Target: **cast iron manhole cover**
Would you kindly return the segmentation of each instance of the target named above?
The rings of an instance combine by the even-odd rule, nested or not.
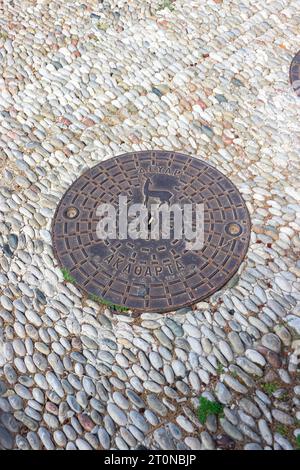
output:
[[[296,94],[300,97],[300,50],[295,56],[292,61],[290,68],[290,81],[294,90]]]
[[[87,171],[73,183],[64,195],[56,211],[52,229],[54,252],[60,266],[66,269],[75,280],[76,284],[86,292],[117,305],[125,306],[138,312],[154,311],[159,312],[174,310],[194,303],[209,296],[226,284],[238,269],[247,251],[250,237],[250,218],[242,197],[232,182],[216,169],[201,160],[183,154],[161,151],[145,151],[125,154],[102,162]],[[157,239],[133,239],[119,233],[119,217],[121,213],[118,196],[127,197],[127,211],[134,204],[144,204],[148,209],[151,203],[196,207],[204,207],[204,243],[200,249],[191,248],[186,239],[173,236],[175,215],[170,216],[171,235],[170,239],[163,239],[161,229]],[[112,204],[115,209],[117,228],[116,234],[110,231],[110,238],[99,239],[99,221],[103,220],[103,212],[99,215],[99,204]],[[196,233],[196,212],[192,212],[193,218],[192,227]],[[147,231],[153,221],[148,218]],[[129,223],[135,221],[128,216]]]

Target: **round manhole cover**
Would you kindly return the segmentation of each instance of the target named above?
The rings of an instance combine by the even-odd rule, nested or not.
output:
[[[239,192],[229,179],[216,169],[201,160],[178,153],[159,151],[145,151],[125,154],[105,161],[88,170],[72,184],[63,197],[55,213],[52,231],[54,251],[60,265],[74,280],[76,284],[92,297],[141,312],[152,311],[161,312],[175,310],[206,298],[226,284],[238,269],[247,251],[250,235],[250,218],[245,204]]]
[[[290,81],[293,88],[296,94],[300,97],[300,50],[295,56],[292,61],[290,68]]]

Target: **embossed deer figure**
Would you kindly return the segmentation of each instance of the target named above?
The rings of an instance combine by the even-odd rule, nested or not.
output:
[[[158,199],[162,202],[160,203],[169,202],[171,198],[173,195],[172,193],[166,190],[159,190],[151,189],[150,186],[151,182],[149,178],[147,178],[147,179],[144,186],[144,195],[147,202],[149,197],[153,197]]]

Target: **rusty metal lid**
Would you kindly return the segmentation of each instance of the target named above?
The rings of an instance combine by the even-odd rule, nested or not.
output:
[[[74,182],[63,196],[57,208],[53,221],[52,234],[54,253],[60,265],[72,277],[79,288],[96,298],[140,312],[162,312],[175,310],[204,299],[225,285],[238,269],[247,251],[250,237],[250,219],[244,200],[232,182],[214,167],[196,158],[178,153],[162,151],[145,151],[121,155],[102,162],[87,171]],[[128,205],[140,203],[178,204],[204,204],[204,242],[202,249],[191,249],[184,238],[162,239],[160,230],[158,239],[119,239],[119,196],[127,197]],[[105,203],[113,205],[116,209],[117,238],[99,239],[97,229],[100,218],[96,208]],[[152,221],[148,219],[150,231]],[[175,220],[171,218],[171,227]]]

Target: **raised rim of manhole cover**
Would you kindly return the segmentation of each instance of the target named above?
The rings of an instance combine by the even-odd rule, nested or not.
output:
[[[64,194],[55,212],[52,229],[54,254],[60,264],[74,280],[76,285],[95,299],[131,309],[136,312],[167,312],[191,305],[208,297],[224,286],[237,271],[246,254],[249,245],[251,225],[249,214],[243,198],[232,182],[218,170],[200,159],[179,153],[163,151],[143,151],[125,154],[105,160],[87,171],[74,182]],[[148,212],[153,204],[160,209],[173,207],[173,211],[163,212],[163,216]],[[110,214],[110,221],[116,221],[115,233],[110,223],[106,226],[104,218]],[[145,211],[133,211],[137,208],[133,204],[141,204]],[[143,227],[149,239],[142,239],[142,231]],[[128,212],[127,226],[123,215]],[[141,225],[136,219],[140,215]],[[168,223],[172,230],[168,234]]]
[[[293,89],[298,97],[300,97],[300,49],[297,54],[294,57],[291,63],[289,72],[290,80]]]

